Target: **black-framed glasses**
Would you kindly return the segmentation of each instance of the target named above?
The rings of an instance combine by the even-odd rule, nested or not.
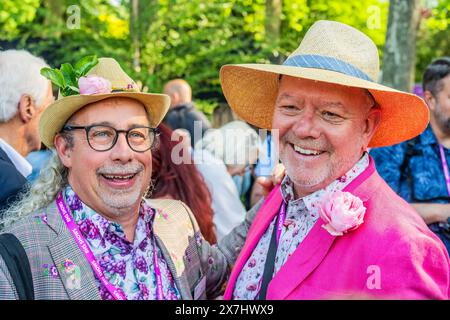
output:
[[[128,130],[118,130],[110,126],[104,125],[76,126],[70,125],[65,125],[61,131],[71,131],[81,129],[85,130],[88,143],[93,150],[102,152],[112,149],[117,142],[119,133],[124,133],[126,138],[127,143],[132,150],[136,152],[144,152],[150,149],[154,144],[159,133],[158,129],[145,126],[134,127]]]

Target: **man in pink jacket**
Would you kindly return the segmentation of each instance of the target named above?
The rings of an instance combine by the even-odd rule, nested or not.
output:
[[[254,64],[224,66],[220,72],[223,91],[231,107],[241,118],[258,127],[279,132],[279,156],[286,169],[286,176],[262,203],[229,280],[224,299],[449,299],[449,257],[442,242],[430,231],[413,208],[393,192],[377,173],[375,166],[367,151],[369,147],[392,145],[409,139],[421,133],[427,126],[429,115],[427,107],[419,97],[378,84],[379,58],[376,46],[366,35],[344,24],[331,21],[318,21],[309,30],[298,47],[282,65],[268,65]]]

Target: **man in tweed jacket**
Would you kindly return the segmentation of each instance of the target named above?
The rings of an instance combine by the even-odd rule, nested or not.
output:
[[[174,200],[143,200],[151,178],[151,148],[156,138],[154,129],[164,116],[169,104],[167,96],[138,92],[134,83],[113,59],[104,58],[89,72],[91,78],[80,79],[78,83],[81,95],[75,94],[60,98],[48,108],[41,118],[40,133],[43,142],[50,148],[54,148],[54,155],[35,183],[20,201],[6,211],[5,232],[14,234],[21,242],[29,259],[36,299],[204,299],[218,296],[241,247],[244,243],[247,231],[256,210],[248,213],[246,220],[216,246],[212,246],[202,238],[193,214],[182,202]],[[18,299],[18,294],[5,263],[0,257],[0,299]],[[115,86],[111,93],[111,82]]]
[[[200,231],[190,210],[181,201],[165,200],[152,200],[152,204],[163,212],[169,213],[170,219],[157,219],[154,228],[158,243],[181,295],[183,300],[214,298],[223,292],[222,286],[228,275],[230,265],[234,262],[245,239],[251,219],[257,210],[248,211],[246,222],[236,228],[216,246],[212,246],[203,239],[200,245],[196,242],[195,238],[200,236]],[[37,211],[3,231],[15,234],[21,242],[25,249],[30,262],[36,299],[54,300],[65,299],[100,299],[99,291],[96,285],[93,271],[64,224],[56,207],[54,200],[48,207]],[[0,257],[0,300],[17,299],[18,297],[10,275],[3,260]],[[51,276],[44,265],[61,266],[68,258],[79,268],[80,272],[76,275],[73,271],[58,267],[58,276]],[[46,224],[41,220],[46,216]],[[76,279],[78,275],[82,278]]]

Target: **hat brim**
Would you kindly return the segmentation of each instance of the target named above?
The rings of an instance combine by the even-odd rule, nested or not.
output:
[[[224,95],[231,107],[238,116],[251,124],[261,128],[272,129],[272,120],[275,103],[278,91],[279,75],[285,75],[346,86],[367,89],[371,93],[381,109],[381,118],[380,125],[369,143],[369,147],[377,147],[393,145],[410,139],[418,135],[426,129],[429,121],[429,109],[421,98],[415,95],[390,88],[377,83],[364,80],[338,72],[321,69],[265,64],[240,64],[238,65],[226,65],[221,68],[220,73],[221,84]]]
[[[106,94],[83,95],[69,96],[58,100],[48,106],[42,115],[39,124],[39,131],[42,142],[49,148],[54,147],[54,137],[59,132],[70,117],[76,112],[85,106],[89,104],[113,97],[121,97],[130,98],[139,101],[144,105],[149,118],[151,127],[157,127],[163,119],[169,108],[170,104],[170,100],[169,96],[162,94],[155,94],[135,92],[114,92]]]

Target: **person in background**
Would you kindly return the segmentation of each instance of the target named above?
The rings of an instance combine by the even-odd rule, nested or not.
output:
[[[162,123],[159,127],[160,132],[158,145],[152,152],[152,176],[153,190],[151,194],[151,198],[156,199],[164,198],[180,200],[189,206],[196,219],[202,234],[207,241],[212,244],[217,242],[213,220],[213,213],[211,196],[203,178],[194,163],[190,162],[175,164],[172,159],[172,152],[178,143],[172,139],[173,131]]]
[[[28,182],[31,183],[36,180],[39,175],[41,170],[46,164],[50,159],[52,155],[52,153],[49,149],[45,148],[41,148],[41,150],[30,152],[26,158],[27,161],[31,164],[32,168],[32,172],[27,178]]]
[[[241,200],[247,193],[251,189],[252,179],[251,175],[252,165],[256,163],[259,153],[261,144],[258,135],[249,125],[242,121],[233,121],[217,129],[212,129],[207,132],[202,140],[197,143],[194,152],[194,161],[209,187],[213,199],[214,221],[216,226],[217,234],[219,239],[225,235],[243,220],[245,216],[246,209]]]
[[[192,99],[192,90],[189,84],[184,79],[175,79],[166,83],[163,90],[163,93],[168,95],[171,99],[170,108],[163,122],[172,129],[185,129],[190,133],[191,139],[191,146],[194,147],[196,142],[201,139],[207,130],[211,128],[211,124],[204,114],[195,108]]]
[[[449,174],[450,152],[450,57],[443,57],[433,61],[426,69],[423,76],[423,97],[430,111],[430,122],[426,130],[420,136],[393,146],[372,149],[370,153],[374,159],[380,174],[394,191],[413,206],[432,230],[437,234],[444,243],[450,253],[450,178]]]
[[[32,166],[25,158],[30,152],[40,149],[41,143],[38,131],[38,123],[42,113],[50,103],[54,100],[51,82],[40,74],[40,69],[48,66],[43,59],[35,56],[26,51],[8,50],[0,52],[0,210],[5,209],[16,199],[18,194],[23,190],[27,182],[26,177],[32,173]]]
[[[279,159],[277,151],[277,146],[274,141],[278,136],[273,137],[271,132],[267,132],[266,136],[262,144],[261,152],[254,170],[255,180],[256,183],[253,183],[249,199],[249,206],[252,207],[264,197],[267,195],[265,185],[271,186],[272,182],[270,178],[276,171],[276,167],[279,163]]]

